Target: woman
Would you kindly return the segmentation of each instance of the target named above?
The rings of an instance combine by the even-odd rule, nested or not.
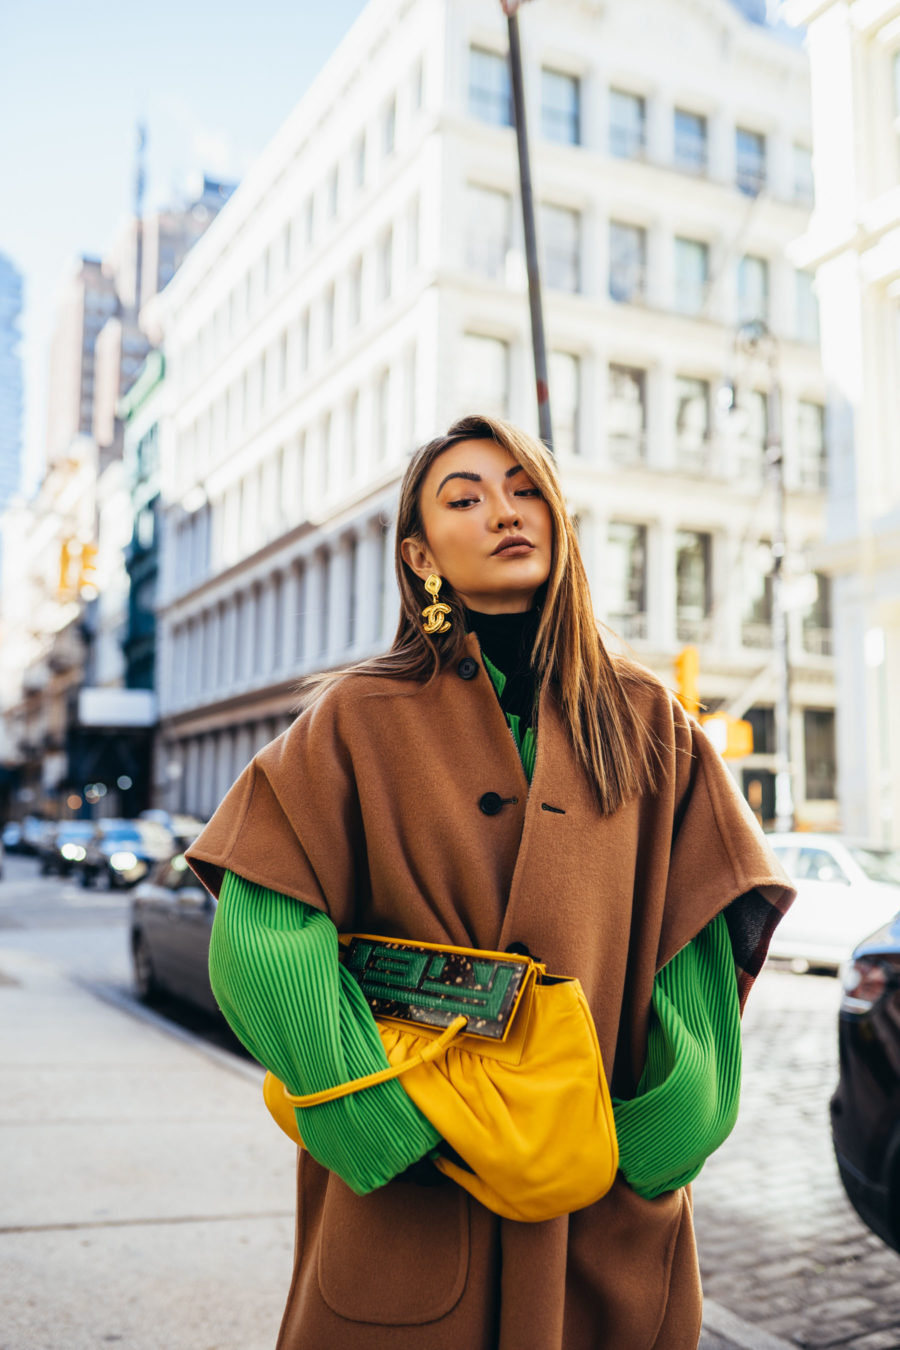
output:
[[[527,952],[583,984],[615,1096],[621,1172],[603,1199],[571,1214],[536,1224],[498,1218],[430,1165],[442,1141],[396,1080],[325,1106],[302,1110],[296,1263],[279,1342],[281,1349],[650,1350],[695,1350],[702,1314],[688,1182],[734,1122],[739,1071],[738,1015],[791,893],[749,810],[699,728],[650,671],[607,653],[596,627],[581,558],[552,460],[540,444],[503,421],[469,416],[413,456],[402,485],[396,538],[401,620],[390,653],[319,681],[293,726],[254,757],[187,856],[200,877],[221,897],[209,956],[213,988],[238,1035],[295,1094],[309,1092],[386,1066],[372,1014],[345,970],[336,971],[336,933],[356,931],[456,946]]]

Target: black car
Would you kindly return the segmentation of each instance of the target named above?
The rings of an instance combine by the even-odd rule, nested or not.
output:
[[[169,830],[156,822],[106,818],[94,822],[94,829],[85,846],[85,857],[76,862],[82,886],[90,887],[96,879],[105,878],[108,889],[132,885],[144,878],[155,864],[171,856],[174,850],[174,842]]]
[[[843,993],[839,1017],[840,1077],[831,1102],[832,1136],[841,1178],[848,1197],[864,1222],[895,1250],[900,1251],[900,914],[859,945],[842,971]]]
[[[189,867],[183,854],[179,853],[158,864],[149,877],[138,885],[133,894],[131,908],[130,943],[135,984],[138,995],[151,1004],[161,994],[167,993],[188,1001],[209,1012],[220,1014],[210,987],[208,972],[208,954],[211,929],[216,907],[216,900],[200,883]]]
[[[47,831],[38,848],[41,875],[57,874],[62,876],[68,875],[76,864],[85,858],[87,843],[94,831],[94,823],[86,820],[70,820],[61,822],[51,831]]]

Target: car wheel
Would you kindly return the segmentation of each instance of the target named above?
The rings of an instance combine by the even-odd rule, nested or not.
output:
[[[161,993],[161,988],[157,980],[149,950],[145,937],[139,932],[132,937],[132,955],[135,987],[139,998],[144,1003],[151,1004],[157,1001]]]
[[[87,889],[91,887],[93,879],[92,874],[88,868],[83,868],[81,871],[79,880],[82,888]]]

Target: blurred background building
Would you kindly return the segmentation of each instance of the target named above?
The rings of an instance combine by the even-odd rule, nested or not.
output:
[[[489,0],[373,0],[221,214],[164,291],[144,305],[142,326],[161,335],[167,365],[153,403],[160,500],[157,685],[161,715],[154,782],[157,804],[208,814],[251,754],[291,721],[296,675],[359,658],[388,644],[396,616],[390,528],[398,482],[411,450],[463,411],[495,412],[537,430],[503,14]],[[830,581],[811,567],[823,533],[827,440],[813,273],[788,262],[787,246],[807,229],[812,198],[808,61],[796,43],[725,0],[689,6],[657,0],[612,7],[561,2],[523,10],[526,84],[539,215],[556,452],[580,533],[599,615],[668,680],[684,643],[699,646],[701,699],[751,721],[756,745],[736,773],[763,818],[773,816],[772,540],[777,502],[765,455],[783,449],[791,678],[791,754],[798,819],[807,826],[837,823]],[[741,337],[749,324],[766,335],[764,362]]]
[[[808,230],[794,253],[802,267],[815,270],[822,317],[822,355],[827,382],[830,455],[827,530],[815,564],[833,579],[839,708],[840,815],[845,830],[900,846],[900,708],[895,694],[900,684],[900,99],[900,5],[892,0],[792,0],[787,11],[793,22],[806,25],[811,74],[816,204]]]

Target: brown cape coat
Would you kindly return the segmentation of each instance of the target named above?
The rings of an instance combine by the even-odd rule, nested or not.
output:
[[[540,695],[536,766],[530,787],[473,634],[468,635],[468,656],[423,686],[370,675],[345,677],[252,760],[187,854],[198,875],[217,894],[225,869],[326,911],[340,929],[494,949],[521,942],[552,970],[580,977],[595,1020],[604,1063],[621,1096],[633,1091],[644,1057],[654,974],[726,906],[743,999],[793,893],[717,752],[661,683],[634,687],[643,715],[658,737],[666,770],[662,788],[603,817],[573,756],[551,689]],[[700,1331],[701,1299],[688,1189],[643,1200],[619,1177],[611,1192],[590,1208],[539,1225],[500,1220],[449,1181],[430,1188],[399,1180],[363,1198],[301,1153],[295,1269],[278,1345],[285,1350],[695,1350]],[[497,814],[485,814],[479,803],[490,792],[505,800]]]

